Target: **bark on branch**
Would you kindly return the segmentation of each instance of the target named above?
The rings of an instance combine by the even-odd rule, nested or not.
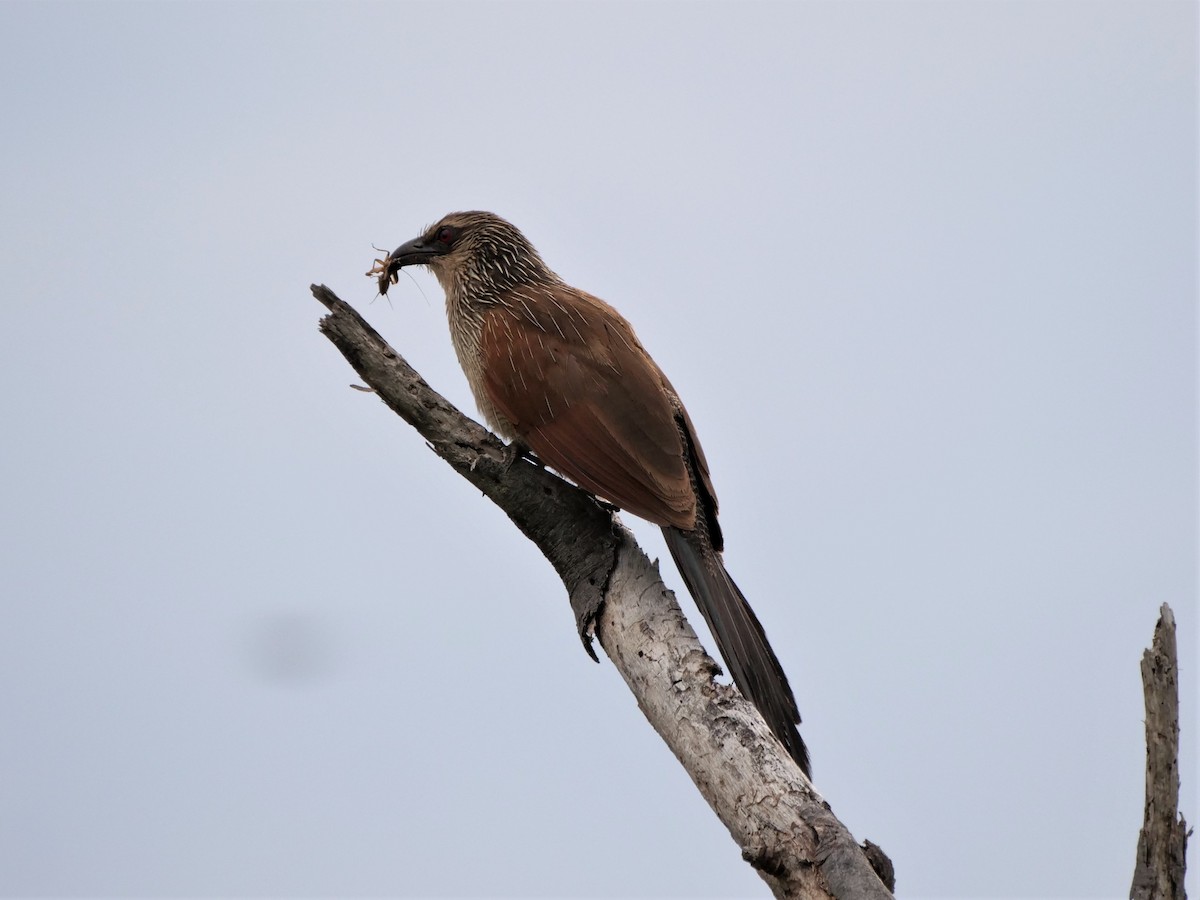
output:
[[[1150,649],[1145,652],[1141,663],[1146,713],[1145,725],[1147,750],[1144,824],[1139,835],[1136,864],[1130,895],[1131,900],[1183,900],[1188,830],[1184,818],[1177,812],[1180,783],[1178,767],[1179,730],[1178,673],[1174,614],[1167,604],[1162,605]]]
[[[496,504],[536,544],[563,579],[588,653],[593,633],[628,685],[645,715],[688,772],[694,783],[777,898],[887,898],[892,897],[860,847],[771,734],[755,709],[734,688],[713,682],[718,665],[707,655],[651,562],[615,518],[585,493],[549,472],[525,463],[508,466],[502,443],[439,396],[357,313],[324,286],[313,285],[313,295],[330,310],[319,327],[382,400],[424,437],[434,451]]]

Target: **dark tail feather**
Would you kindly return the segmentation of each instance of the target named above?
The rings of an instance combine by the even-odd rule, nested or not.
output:
[[[800,718],[795,699],[784,672],[768,641],[762,626],[743,595],[725,569],[719,555],[701,534],[667,526],[662,529],[670,552],[688,589],[705,619],[734,682],[742,693],[757,707],[769,727],[805,774],[812,778],[807,749],[797,730]]]

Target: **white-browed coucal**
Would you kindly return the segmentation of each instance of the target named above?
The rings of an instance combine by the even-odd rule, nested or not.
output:
[[[562,281],[543,261],[536,249],[516,227],[490,212],[450,213],[419,237],[399,247],[375,268],[383,294],[403,266],[426,265],[444,288],[452,342],[480,410],[495,431],[600,498],[660,526],[673,559],[711,631],[736,685],[761,713],[769,727],[807,776],[810,772],[807,750],[796,727],[800,719],[793,692],[754,612],[724,567],[722,534],[717,519],[718,506],[708,467],[691,421],[673,386],[642,346],[628,322],[607,303]]]

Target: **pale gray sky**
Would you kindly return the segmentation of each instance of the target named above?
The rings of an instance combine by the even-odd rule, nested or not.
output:
[[[722,504],[728,565],[760,615],[797,691],[818,786],[851,830],[891,853],[904,897],[1118,897],[1127,894],[1141,812],[1143,741],[1139,660],[1164,600],[1177,611],[1184,661],[1184,812],[1197,820],[1196,4],[1192,3],[757,3],[753,4],[0,4],[1,254],[5,284],[0,649],[0,894],[84,896],[766,896],[765,888],[643,719],[613,668],[582,655],[562,587],[533,547],[374,398],[347,389],[354,373],[318,332],[309,282],[325,282],[353,304],[452,401],[474,410],[447,338],[439,288],[424,272],[372,303],[371,260],[454,208],[490,208],[521,226],[560,274],[623,310],[685,398],[704,442]],[[636,527],[651,555],[666,555],[654,528]]]

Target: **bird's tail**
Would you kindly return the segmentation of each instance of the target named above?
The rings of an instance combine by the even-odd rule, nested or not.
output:
[[[807,749],[796,727],[800,721],[797,705],[785,674],[754,612],[726,570],[719,554],[702,531],[686,531],[666,525],[663,530],[668,548],[685,583],[707,623],[734,682],[742,693],[757,708],[771,730],[807,776],[812,777]]]

